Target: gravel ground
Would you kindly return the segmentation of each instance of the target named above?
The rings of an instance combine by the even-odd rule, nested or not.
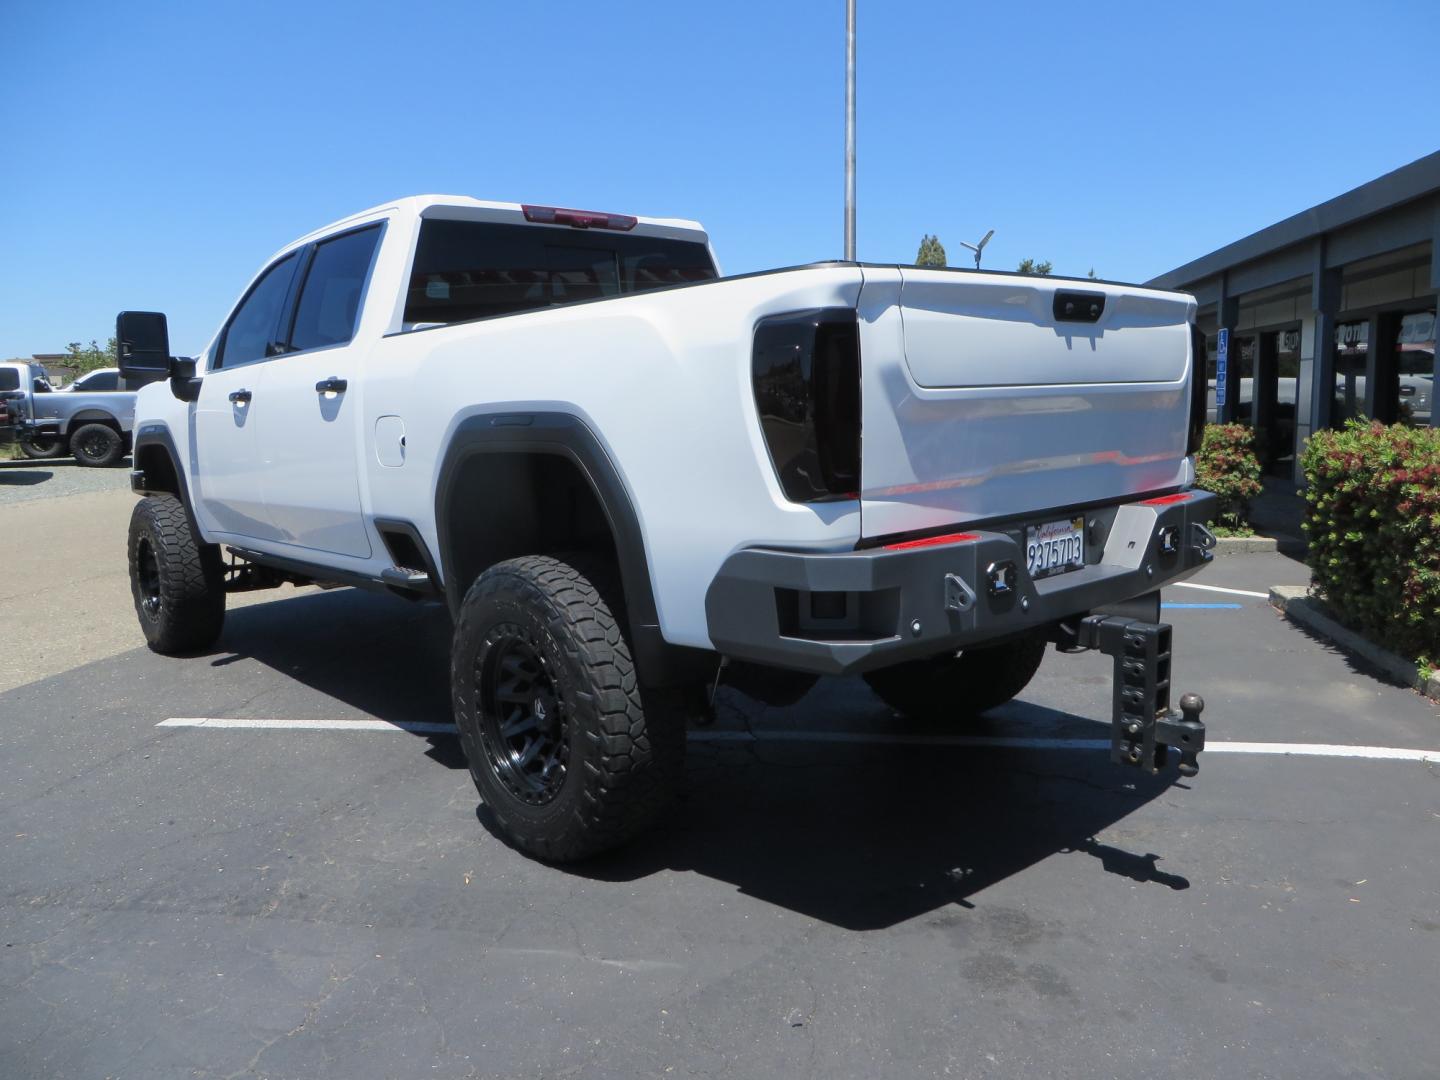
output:
[[[126,457],[120,466],[104,469],[79,467],[71,458],[42,461],[0,461],[0,507],[15,503],[83,494],[128,489],[130,458]]]

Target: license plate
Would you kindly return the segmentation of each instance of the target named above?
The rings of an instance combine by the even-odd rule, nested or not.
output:
[[[1084,517],[1075,518],[1027,527],[1026,540],[1027,567],[1032,578],[1042,578],[1084,567]]]

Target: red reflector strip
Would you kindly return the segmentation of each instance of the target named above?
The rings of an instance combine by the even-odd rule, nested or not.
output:
[[[980,539],[979,533],[957,533],[893,543],[885,545],[885,550],[903,550],[972,541]]]
[[[1141,505],[1170,505],[1188,500],[1191,496],[1187,493],[1179,493],[1170,495],[1158,497],[1142,501]]]
[[[632,216],[562,208],[530,205],[522,205],[523,214],[528,222],[567,225],[578,228],[597,228],[628,232],[636,226],[638,219]]]

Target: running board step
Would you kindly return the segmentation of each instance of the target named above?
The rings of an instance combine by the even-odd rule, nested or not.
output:
[[[428,592],[432,589],[430,575],[425,571],[396,566],[392,566],[382,570],[380,575],[382,582],[391,587],[411,590]]]

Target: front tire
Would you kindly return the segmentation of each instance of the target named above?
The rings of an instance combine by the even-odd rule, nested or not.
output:
[[[22,436],[17,443],[22,454],[27,458],[33,460],[48,460],[62,456],[66,448],[64,440],[57,436]]]
[[[575,566],[550,556],[531,556],[504,561],[483,573],[470,588],[459,611],[452,647],[452,698],[455,718],[475,786],[501,832],[515,847],[549,861],[569,863],[623,844],[653,821],[671,798],[683,772],[685,727],[683,711],[666,707],[660,695],[642,695],[622,624],[595,581]]]
[[[82,426],[70,436],[70,445],[73,457],[82,466],[99,468],[112,466],[122,458],[124,453],[124,440],[118,432],[104,424],[90,423]]]
[[[132,513],[128,539],[128,561],[135,609],[149,648],[167,656],[201,651],[214,643],[222,630],[225,610],[224,567],[218,546],[203,543],[193,528],[182,501],[173,495],[165,494],[142,497]]]
[[[1048,645],[1044,633],[1030,633],[1023,637],[989,647],[967,649],[957,655],[952,654],[899,664],[863,675],[871,689],[891,708],[912,718],[939,722],[968,721],[988,710],[1008,702],[1024,690],[1038,670]]]

